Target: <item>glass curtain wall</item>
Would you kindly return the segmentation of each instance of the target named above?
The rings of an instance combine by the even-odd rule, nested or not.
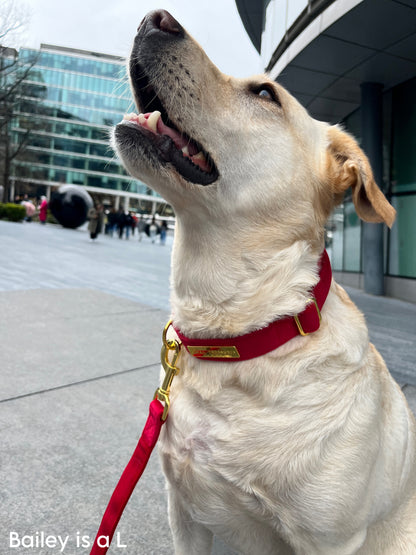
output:
[[[415,103],[416,93],[416,78],[392,90],[392,137],[391,160],[391,181],[392,203],[397,211],[397,219],[390,233],[389,242],[388,274],[396,276],[416,278],[416,249],[415,245],[416,237],[416,107]]]
[[[384,118],[383,149],[384,167],[382,189],[397,211],[396,222],[391,230],[386,229],[385,244],[385,271],[387,275],[406,278],[416,278],[416,251],[415,246],[416,232],[416,107],[414,100],[416,96],[416,77],[385,93],[383,105]],[[337,209],[332,216],[328,226],[331,239],[332,264],[335,270],[351,272],[362,272],[361,247],[361,235],[362,223],[356,215],[352,201],[347,197],[342,206]],[[361,132],[360,123],[360,109],[348,117],[344,123],[347,129],[359,140]]]
[[[115,158],[109,146],[109,133],[111,128],[121,120],[124,114],[132,109],[131,96],[126,76],[125,61],[120,58],[50,46],[42,45],[40,51],[22,48],[18,55],[23,68],[32,66],[24,82],[24,93],[16,104],[12,129],[14,143],[18,143],[29,136],[28,147],[14,164],[13,174],[16,181],[22,180],[27,183],[57,185],[66,183],[142,194],[152,198],[156,195],[144,184],[131,178]]]

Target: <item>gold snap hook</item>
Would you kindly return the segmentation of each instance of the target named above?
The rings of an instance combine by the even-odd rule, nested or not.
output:
[[[167,340],[167,332],[172,323],[171,319],[166,325],[163,331],[162,337],[163,343],[161,351],[161,364],[165,371],[165,376],[161,387],[158,388],[155,393],[154,398],[164,403],[164,410],[162,416],[162,420],[165,421],[167,417],[170,406],[170,398],[169,400],[170,389],[174,376],[178,374],[180,370],[176,365],[177,360],[181,349],[181,343],[175,340]],[[170,360],[169,357],[169,352],[173,353]]]

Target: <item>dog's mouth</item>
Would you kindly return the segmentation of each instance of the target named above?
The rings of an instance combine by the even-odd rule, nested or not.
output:
[[[215,164],[210,155],[199,143],[177,128],[170,118],[160,99],[144,74],[142,68],[136,66],[132,75],[133,84],[139,109],[146,110],[146,113],[131,113],[124,116],[123,122],[134,127],[152,143],[161,159],[172,164],[178,173],[187,181],[201,185],[210,185],[218,179],[219,173]]]

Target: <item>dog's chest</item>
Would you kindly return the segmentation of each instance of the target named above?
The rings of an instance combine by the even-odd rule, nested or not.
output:
[[[282,385],[281,398],[270,404],[241,388],[225,387],[208,399],[203,399],[194,389],[181,386],[174,392],[170,414],[161,436],[160,449],[164,471],[171,488],[178,492],[193,519],[218,530],[231,514],[235,522],[247,519],[251,522],[267,522],[280,537],[289,529],[296,535],[307,521],[314,528],[317,520],[325,523],[328,529],[334,528],[346,506],[352,514],[358,513],[363,484],[355,479],[354,469],[344,462],[344,448],[355,458],[360,458],[360,440],[351,445],[348,439],[350,431],[353,437],[372,437],[360,426],[349,431],[346,444],[338,430],[343,427],[350,402],[344,403],[337,396],[338,402],[324,403],[318,401],[318,389],[312,380],[310,385],[289,390]],[[371,464],[363,462],[362,475],[368,477]],[[341,456],[338,469],[333,466],[333,452]],[[354,490],[352,495],[343,498],[342,492]]]
[[[289,471],[295,461],[301,466],[299,453],[290,448],[290,426],[287,419],[280,415],[280,424],[277,410],[272,420],[262,406],[253,407],[241,397],[237,399],[235,394],[216,401],[212,406],[208,403],[202,407],[200,402],[183,391],[173,401],[170,415],[161,436],[160,449],[164,471],[171,487],[179,491],[194,519],[218,527],[224,517],[218,510],[219,506],[227,514],[244,515],[251,514],[254,519],[268,515],[269,520],[273,520],[275,529],[279,528],[280,514],[287,511],[285,498],[289,489],[298,490],[299,483],[310,470],[305,468],[297,476]],[[310,465],[311,457],[302,457],[306,467]],[[299,443],[295,450],[302,451],[305,447]]]

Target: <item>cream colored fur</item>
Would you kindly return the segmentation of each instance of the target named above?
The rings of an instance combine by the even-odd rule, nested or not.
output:
[[[333,282],[323,309],[321,329],[308,337],[297,337],[271,353],[246,362],[213,362],[194,359],[183,348],[178,363],[181,373],[173,382],[170,414],[161,436],[160,450],[169,490],[169,514],[176,555],[209,555],[213,537],[215,533],[238,552],[248,555],[285,554],[308,555],[416,555],[416,423],[400,390],[373,345],[369,343],[365,320],[342,288]],[[221,74],[188,34],[148,55],[148,70],[151,83],[175,124],[203,145],[217,165],[220,177],[214,184],[203,187],[184,180],[171,165],[151,163],[140,145],[129,145],[116,135],[115,146],[127,169],[163,195],[175,208],[177,219],[172,265],[172,313],[175,324],[188,336],[215,337],[241,334],[264,326],[279,317],[303,311],[311,289],[317,281],[317,263],[324,244],[324,224],[332,209],[350,187],[358,214],[370,221],[394,222],[394,212],[375,183],[367,159],[354,140],[340,129],[312,119],[289,93],[264,75],[241,81]],[[263,84],[274,90],[279,102],[257,95]],[[161,66],[161,59],[181,76],[177,82]],[[171,57],[179,59],[186,72],[180,70]]]

